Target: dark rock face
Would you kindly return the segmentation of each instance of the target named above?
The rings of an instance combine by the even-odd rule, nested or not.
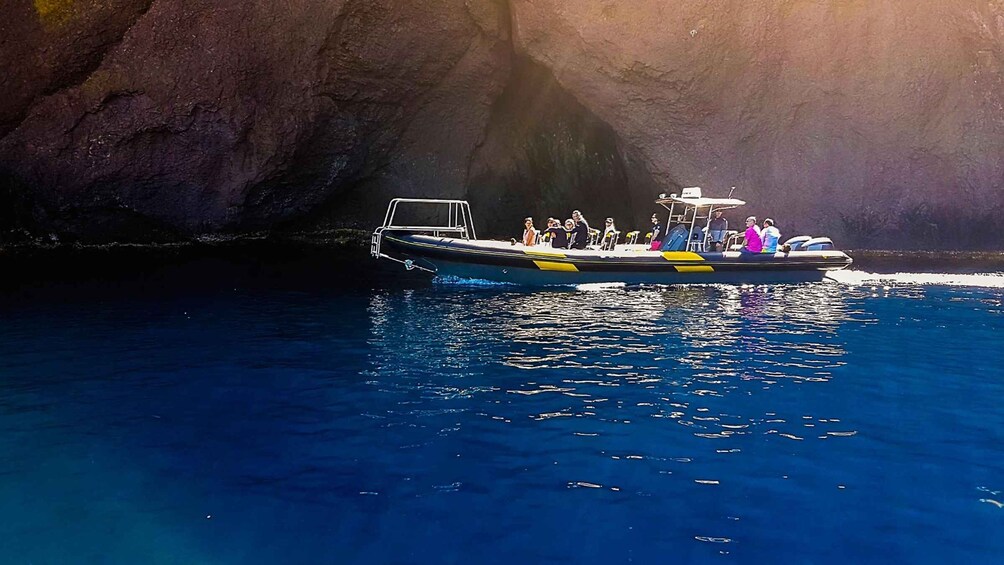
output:
[[[0,233],[15,229],[89,240],[158,240],[198,233],[323,225],[371,226],[392,196],[468,197],[490,234],[508,234],[525,214],[542,219],[580,207],[593,222],[613,214],[622,229],[643,228],[654,195],[694,184],[721,195],[732,185],[750,204],[749,213],[776,217],[783,232],[827,233],[843,244],[882,247],[982,247],[1004,243],[992,224],[1004,211],[1004,2],[997,0],[908,0],[826,3],[792,0],[686,2],[591,0],[311,0],[276,4],[163,0],[3,0],[0,24]]]
[[[386,0],[341,0],[264,4],[155,1],[84,81],[48,96],[41,86],[21,97],[22,103],[3,109],[3,116],[24,116],[0,143],[0,162],[28,202],[33,217],[20,220],[38,228],[86,238],[145,237],[151,230],[183,233],[252,229],[299,219],[333,197],[390,181],[400,192],[411,192],[394,181],[408,179],[423,191],[430,185],[426,177],[444,177],[443,187],[461,196],[468,157],[481,134],[491,106],[508,72],[508,14],[491,0],[425,0],[405,3]],[[38,2],[19,16],[42,26],[44,16]],[[14,41],[40,41],[25,23]],[[75,26],[77,10],[53,25]],[[19,110],[30,97],[30,111]]]
[[[505,234],[517,237],[521,236],[524,216],[533,216],[541,227],[547,217],[569,218],[572,208],[580,209],[589,221],[594,224],[611,215],[625,227],[637,225],[636,210],[651,212],[652,197],[659,189],[638,179],[648,179],[646,170],[634,170],[613,129],[598,119],[557,83],[549,70],[523,57],[517,57],[513,62],[511,80],[496,104],[485,130],[485,139],[474,154],[471,167],[469,199],[474,209],[491,212],[479,218],[489,233]],[[632,200],[632,194],[642,194],[637,200]]]
[[[77,0],[3,0],[0,5],[4,17],[0,21],[0,67],[4,71],[0,76],[0,87],[4,99],[0,106],[0,136],[6,134],[22,120],[29,108],[39,97],[60,91],[83,82],[100,64],[106,53],[120,42],[124,34],[149,7],[151,0]]]

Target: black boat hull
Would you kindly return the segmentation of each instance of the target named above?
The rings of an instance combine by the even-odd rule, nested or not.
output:
[[[744,284],[809,282],[822,280],[828,271],[846,268],[852,259],[838,250],[762,254],[633,251],[568,250],[505,244],[501,242],[469,240],[408,234],[386,233],[383,240],[388,249],[419,266],[435,271],[437,275],[536,286],[602,283],[653,284],[702,284],[713,283]]]

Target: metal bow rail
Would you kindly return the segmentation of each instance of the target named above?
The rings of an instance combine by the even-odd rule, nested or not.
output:
[[[406,198],[395,198],[389,202],[383,224],[375,229],[371,238],[371,255],[376,258],[388,259],[403,264],[408,271],[417,268],[434,274],[436,270],[416,265],[411,259],[405,260],[392,257],[382,252],[382,238],[386,231],[428,234],[438,237],[448,235],[465,239],[476,239],[472,216],[468,202],[461,200]],[[423,204],[444,205],[448,206],[447,220],[445,225],[399,225],[394,222],[400,204]]]

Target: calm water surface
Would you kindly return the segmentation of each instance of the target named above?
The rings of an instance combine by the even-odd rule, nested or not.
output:
[[[873,282],[851,274],[842,282],[789,286],[560,289],[541,291],[439,284],[400,288],[262,288],[108,288],[79,295],[9,296],[0,303],[0,559],[7,563],[985,563],[1004,561],[1004,291],[1000,275],[960,281],[899,276]]]

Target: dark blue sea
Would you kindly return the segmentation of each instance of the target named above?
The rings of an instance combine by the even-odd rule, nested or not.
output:
[[[411,280],[270,281],[205,272],[181,282],[169,277],[32,284],[6,290],[0,301],[0,563],[214,564],[387,563],[1001,563],[1004,556],[1004,276],[843,273],[839,281],[780,286],[594,287],[539,290]]]

